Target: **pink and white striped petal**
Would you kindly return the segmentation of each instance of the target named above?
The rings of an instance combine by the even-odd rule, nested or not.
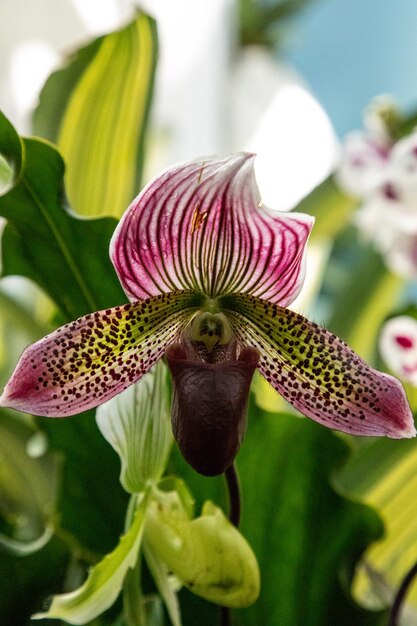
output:
[[[304,256],[306,244],[314,219],[306,215],[274,212],[262,206],[254,174],[252,154],[242,153],[231,156],[201,159],[172,167],[152,181],[133,202],[122,218],[113,236],[110,248],[111,258],[127,295],[132,300],[172,291],[193,289],[214,298],[221,294],[234,292],[249,293],[286,307],[299,294],[304,278]]]
[[[201,297],[185,292],[174,294],[165,294],[137,302],[89,314],[60,328],[27,348],[23,353],[0,399],[0,406],[12,408],[37,415],[56,417],[73,415],[94,407],[108,400],[138,380],[163,356],[167,346],[178,337],[195,310],[201,303]]]
[[[283,397],[302,413],[325,426],[354,435],[385,436],[393,438],[413,437],[416,433],[410,408],[404,391],[398,380],[371,368],[341,340],[333,334],[294,312],[250,296],[232,294],[220,300],[239,341],[244,345],[249,345],[259,349],[261,355],[258,370]]]

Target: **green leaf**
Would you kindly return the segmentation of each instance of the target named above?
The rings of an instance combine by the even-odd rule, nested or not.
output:
[[[379,520],[372,510],[344,499],[335,493],[328,480],[337,466],[348,458],[348,447],[328,430],[315,424],[310,420],[259,412],[251,415],[251,440],[243,443],[242,452],[238,459],[242,480],[244,511],[242,530],[252,546],[261,563],[262,587],[258,603],[242,615],[242,624],[256,623],[313,626],[320,624],[334,624],[350,626],[354,624],[368,625],[381,623],[380,616],[368,614],[354,605],[349,597],[349,586],[355,562],[367,545],[382,532]],[[251,511],[256,517],[256,524],[251,517]]]
[[[0,410],[0,513],[9,530],[7,534],[0,534],[0,545],[17,554],[26,554],[41,548],[51,536],[52,519],[55,512],[58,472],[56,457],[41,450],[39,456],[30,456],[31,444],[40,433],[23,422],[20,418],[16,418],[4,410]]]
[[[119,217],[138,192],[144,159],[144,147],[149,109],[152,96],[157,53],[156,27],[154,20],[142,12],[138,12],[134,20],[124,28],[100,38],[79,51],[70,58],[65,68],[51,75],[41,93],[39,105],[34,116],[34,131],[58,144],[67,165],[66,184],[71,205],[82,215],[94,216],[111,215]]]
[[[42,550],[24,557],[4,553],[0,553],[0,623],[4,626],[28,626],[32,623],[30,619],[31,614],[42,606],[47,596],[63,583],[68,565],[69,555],[66,547],[61,541],[54,537]],[[53,623],[49,622],[48,626]]]
[[[58,305],[65,319],[69,320],[91,311],[126,301],[108,256],[109,241],[116,223],[115,219],[83,220],[75,217],[67,210],[63,194],[62,180],[64,169],[62,158],[52,146],[43,141],[25,139],[21,141],[11,125],[4,116],[0,113],[0,153],[7,157],[10,163],[22,163],[22,167],[16,174],[13,187],[0,198],[0,215],[8,220],[2,239],[3,276],[18,274],[31,279],[38,283]]]
[[[384,537],[368,548],[357,571],[354,583],[354,594],[359,601],[370,608],[380,608],[391,604],[395,593],[407,572],[417,560],[417,448],[415,440],[393,442],[388,440],[371,440],[360,443],[351,459],[336,477],[336,483],[343,493],[360,500],[376,509],[383,520],[385,530]],[[417,589],[415,585],[410,587],[406,602],[414,608],[414,624],[417,616]]]
[[[160,557],[157,550],[152,550],[144,540],[143,547],[144,555],[149,568],[158,590],[163,600],[170,619],[173,626],[180,626],[182,625],[179,605],[174,581],[173,577],[164,561]]]
[[[102,437],[95,422],[93,410],[70,419],[40,419],[39,423],[48,436],[51,449],[59,451],[64,458],[64,462],[59,492],[60,531],[71,534],[86,549],[97,554],[103,554],[111,550],[123,526],[123,520],[127,504],[127,496],[121,487],[118,479],[119,465],[118,457]]]
[[[2,167],[2,184],[0,188],[0,196],[8,192],[10,188],[14,185],[21,172],[23,156],[22,151],[22,147],[20,139],[12,125],[3,121],[3,115],[0,116],[0,152]]]
[[[64,322],[90,311],[126,301],[108,256],[108,245],[116,221],[111,218],[90,220],[75,218],[65,207],[62,188],[63,162],[57,151],[44,141],[21,140],[9,122],[0,114],[0,152],[13,164],[23,164],[15,172],[12,189],[0,198],[0,213],[9,219],[2,241],[3,268],[4,274],[19,274],[33,279],[53,298],[60,308]],[[104,553],[112,546],[121,529],[127,500],[118,482],[118,459],[101,436],[91,413],[69,420],[38,420],[48,435],[51,449],[59,451],[64,457],[60,495],[60,525],[63,530],[74,535],[81,544],[93,552]]]
[[[59,618],[71,624],[85,624],[99,615],[113,604],[120,592],[128,570],[134,567],[137,560],[143,533],[144,525],[148,502],[148,493],[142,497],[135,513],[131,526],[123,536],[115,549],[96,565],[92,567],[86,580],[82,586],[76,590],[69,593],[54,596],[48,611],[44,613],[36,613],[32,619]]]
[[[344,275],[338,273],[334,281],[337,285],[333,293],[333,298],[335,305],[331,316],[327,323],[328,328],[342,338],[365,359],[373,358],[378,333],[382,323],[392,310],[393,305],[403,289],[403,281],[388,271],[380,255],[367,245],[358,246],[357,235],[352,230],[348,230],[340,240],[341,248],[337,253],[346,257]],[[331,272],[334,256],[330,260],[329,264]],[[346,294],[348,294],[349,302],[348,310],[346,304]]]
[[[340,625],[383,626],[386,622],[384,614],[365,611],[352,601],[349,590],[355,564],[370,542],[381,535],[382,527],[376,514],[369,508],[339,496],[330,484],[330,478],[336,469],[348,459],[349,447],[331,432],[309,420],[283,414],[264,413],[251,401],[249,412],[248,430],[237,458],[242,494],[242,532],[253,548],[261,569],[261,595],[252,607],[234,612],[234,623],[238,626],[250,626],[254,624],[295,626]],[[224,480],[208,480],[188,470],[179,456],[175,455],[176,470],[185,478],[192,492],[198,500],[210,497],[218,502],[224,499]],[[184,624],[198,612],[201,626],[210,626],[219,618],[211,606],[201,604],[185,590],[180,595]]]

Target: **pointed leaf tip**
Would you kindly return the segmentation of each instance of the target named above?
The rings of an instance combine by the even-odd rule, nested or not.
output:
[[[90,569],[87,579],[79,588],[71,592],[53,596],[48,612],[32,615],[33,620],[57,618],[75,626],[89,623],[111,606],[114,602],[122,589],[123,582],[129,570],[135,566],[142,540],[146,519],[146,515],[149,502],[149,492],[145,492],[137,505],[131,526],[121,538],[117,546],[99,562]]]

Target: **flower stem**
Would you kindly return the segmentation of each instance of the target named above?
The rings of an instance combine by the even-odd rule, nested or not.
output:
[[[225,477],[227,485],[229,498],[229,520],[237,527],[239,526],[240,518],[241,502],[239,480],[235,462],[225,470]]]
[[[232,524],[238,527],[240,522],[241,502],[239,480],[235,462],[225,470],[224,474],[227,486],[229,499],[229,518]],[[231,626],[231,610],[226,607],[221,607],[221,618],[220,620],[221,626]]]
[[[229,608],[225,607],[221,607],[221,620],[220,622],[221,626],[231,626],[231,611]]]
[[[128,571],[125,578],[123,586],[123,614],[127,626],[145,626],[146,622],[145,614],[143,608],[141,588],[141,568],[140,555],[138,555],[138,560],[134,568]]]
[[[406,575],[403,580],[399,588],[395,597],[393,605],[392,605],[389,617],[388,626],[398,626],[400,613],[405,597],[410,585],[417,574],[417,563],[415,563]]]
[[[127,626],[146,626],[146,620],[143,608],[141,584],[141,555],[138,553],[137,561],[134,567],[127,572],[123,585],[123,614]],[[128,506],[125,519],[125,531],[128,531],[132,523],[139,497],[135,494],[131,496]]]

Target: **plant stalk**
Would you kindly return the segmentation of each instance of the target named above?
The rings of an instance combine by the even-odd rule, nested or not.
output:
[[[229,518],[232,524],[238,527],[240,522],[241,502],[240,488],[238,475],[235,463],[234,463],[225,470],[225,477],[227,485],[229,498]]]
[[[241,509],[241,498],[239,480],[235,462],[224,471],[224,473],[229,497],[229,518],[232,524],[237,527],[239,526]],[[221,626],[231,626],[232,620],[231,610],[226,607],[221,607],[221,617],[220,622]]]
[[[137,561],[134,567],[127,572],[123,585],[123,590],[122,594],[123,600],[123,614],[127,626],[146,626],[146,616],[143,607],[141,584],[141,554],[138,554]],[[131,496],[126,514],[125,523],[125,531],[127,532],[132,523],[138,502],[138,496],[135,494]]]

